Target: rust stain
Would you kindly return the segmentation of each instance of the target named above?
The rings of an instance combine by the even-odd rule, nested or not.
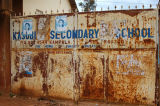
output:
[[[90,12],[81,12],[78,14],[86,14],[97,13],[95,14],[99,13],[101,14],[112,13],[119,13],[119,12],[133,16],[134,16],[144,11],[154,11],[154,9],[147,9],[143,10],[141,9],[138,9],[134,10],[130,10],[130,12],[127,11],[129,10],[118,10],[114,11],[116,10],[104,11]]]
[[[125,11],[121,11],[121,13],[122,13],[132,16],[132,17],[137,15],[143,11],[139,10],[135,10],[135,12],[133,9],[133,12],[129,12],[124,10]]]
[[[152,44],[150,45],[156,44],[154,43],[156,42],[151,39],[144,39],[144,41],[145,45]]]
[[[46,48],[44,47],[35,49],[33,46],[37,44],[45,46],[44,45],[53,42],[51,41],[48,42],[51,29],[55,30],[55,22],[51,22],[51,18],[55,19],[56,16],[61,15],[67,15],[67,20],[69,24],[72,21],[70,16],[75,16],[75,13],[66,14],[62,14],[42,16],[32,16],[16,19],[15,22],[19,23],[19,28],[23,19],[34,18],[33,21],[36,21],[34,25],[36,26],[34,30],[38,32],[39,35],[45,35],[44,40],[38,40],[38,39],[31,41],[24,41],[25,43],[29,42],[29,45],[18,48],[19,44],[17,43],[18,41],[13,42],[13,48],[10,50],[16,51],[16,57],[12,61],[14,62],[12,71],[14,71],[13,76],[13,81],[15,85],[21,81],[22,81],[18,89],[20,94],[24,94],[27,95],[28,93],[32,94],[35,88],[29,90],[29,85],[27,85],[23,82],[24,78],[28,80],[29,77],[33,78],[43,79],[39,81],[41,81],[40,90],[45,96],[49,97],[66,99],[73,99],[72,95],[74,95],[74,88],[76,91],[75,95],[80,97],[80,99],[89,99],[104,100],[104,95],[108,102],[126,103],[149,104],[157,102],[152,98],[154,91],[154,86],[150,86],[154,81],[157,77],[155,78],[154,74],[155,66],[155,59],[154,54],[157,49],[155,45],[155,39],[146,39],[139,37],[135,37],[136,33],[133,33],[133,38],[125,39],[121,37],[115,38],[117,35],[116,27],[121,29],[126,28],[126,34],[129,28],[145,27],[148,25],[154,26],[149,23],[155,22],[156,18],[152,16],[148,18],[148,15],[151,10],[133,10],[127,11],[123,10],[121,11],[117,11],[82,13],[78,13],[80,18],[83,13],[82,18],[77,19],[82,23],[78,23],[76,28],[74,25],[66,27],[71,30],[78,28],[83,30],[86,29],[99,29],[99,33],[101,33],[101,21],[103,21],[107,32],[100,38],[83,38],[78,40],[68,41],[69,43],[73,43],[75,46],[75,42],[79,44],[80,48],[71,49],[67,48],[63,48],[63,44],[69,44],[63,41],[58,40],[53,44],[58,44],[55,48]],[[25,71],[19,69],[21,57],[18,51],[34,51],[32,58],[32,67],[33,75],[26,75]],[[44,25],[44,29],[43,27],[41,31],[38,27],[40,18],[46,18]],[[85,48],[86,45],[97,45],[93,48]],[[155,26],[151,30],[151,35],[155,35]],[[118,55],[122,55],[126,59],[119,59],[117,62]],[[140,71],[144,71],[143,75],[139,75]],[[116,18],[121,14],[121,19]],[[17,27],[14,22],[12,27]],[[75,73],[75,80],[72,78]],[[108,16],[106,19],[102,16]],[[139,13],[145,14],[144,16]],[[107,59],[104,57],[109,56]],[[67,55],[67,51],[70,55]],[[142,61],[140,63],[136,61]],[[148,90],[149,86],[151,90]],[[112,20],[112,15],[114,19]],[[56,35],[60,36],[61,34]],[[109,16],[111,12],[111,16]],[[143,21],[143,23],[139,22]],[[58,45],[61,43],[62,45]],[[38,74],[39,76],[35,76]]]
[[[105,95],[107,100],[111,99],[110,98],[111,96],[113,100],[115,100],[114,96],[111,95],[114,95],[113,86],[114,85],[110,84],[109,75],[109,58],[108,58],[105,60],[106,64],[106,71],[107,75],[106,78],[106,82],[105,86],[106,84],[105,91]]]
[[[46,82],[47,82],[48,73],[47,75],[48,60],[48,53],[46,52],[41,52],[39,53],[35,56],[33,58],[33,65],[32,69],[34,73],[35,73],[38,68],[41,72],[43,78],[43,82],[42,89],[45,95],[46,94],[47,96],[48,92],[48,87]]]
[[[28,42],[30,47],[33,47],[31,46],[35,45],[35,39],[34,41],[30,41]]]
[[[48,85],[45,83],[43,83],[42,88],[44,92],[44,93],[48,94]]]
[[[87,27],[96,27],[96,14],[92,13],[94,14],[87,14],[86,19],[87,17]],[[92,23],[92,21],[93,21],[93,22]]]
[[[21,79],[25,77],[32,77],[32,75],[30,74],[26,74],[25,70],[24,69],[22,70],[19,69],[20,65],[20,55],[18,51],[14,61],[16,71],[17,71],[15,76],[14,77],[14,81],[18,82],[19,77]]]
[[[49,54],[49,57],[50,63],[48,64],[49,68],[52,71],[48,71],[48,75],[46,81],[47,79],[47,83],[45,83],[45,86],[43,86],[44,91],[45,89],[48,90],[48,95],[46,95],[53,98],[62,99],[72,99],[73,87],[77,88],[78,84],[77,82],[75,79],[75,81],[77,84],[76,86],[73,82],[72,84],[73,78],[73,74],[72,70],[75,70],[75,68],[78,72],[77,66],[76,68],[75,64],[76,66],[74,58],[73,60],[73,55],[71,51],[69,52],[62,52],[63,51],[59,50],[54,54]],[[75,75],[76,79],[78,78]],[[46,86],[47,84],[47,88]]]
[[[84,58],[80,57],[81,61],[80,62],[80,72],[82,71],[84,72],[80,73],[81,79],[82,77],[81,82],[82,82],[80,86],[81,86],[81,91],[82,89],[81,96],[80,98],[85,99],[98,99],[103,100],[104,96],[103,74],[103,66],[101,66],[100,70],[97,63],[98,62],[100,62],[101,65],[103,65],[101,58],[96,57],[96,55],[92,54],[91,54],[87,56],[87,61],[86,59],[84,60],[85,56]],[[85,64],[84,68],[82,70],[82,68],[81,64]]]
[[[55,60],[51,58],[50,61],[51,59],[51,72],[54,72],[54,64],[57,62]]]
[[[103,97],[102,93],[103,95],[104,89],[102,88],[97,88],[94,86],[93,86],[95,81],[96,71],[95,67],[93,66],[92,68],[94,69],[92,71],[94,72],[90,75],[88,74],[87,73],[86,78],[84,82],[84,89],[83,87],[84,90],[82,96],[89,98],[95,99],[98,98],[102,98]]]
[[[33,96],[34,95],[34,96],[40,96],[36,94],[35,90],[34,89],[29,89],[27,87],[23,81],[21,82],[20,87],[19,89],[18,92],[15,92],[15,93],[18,93],[19,95],[21,95],[21,96]],[[14,91],[13,92],[14,92]]]
[[[19,56],[16,55],[16,58],[14,62],[16,70],[20,71],[19,70],[19,63],[20,59]]]
[[[106,63],[108,65],[105,67],[109,67],[108,71],[107,69],[106,86],[107,84],[105,94],[107,101],[112,102],[124,103],[141,104],[147,104],[149,100],[151,105],[152,104],[150,98],[146,95],[149,95],[151,91],[149,89],[145,89],[145,92],[147,92],[147,93],[143,93],[144,91],[139,90],[142,89],[142,82],[143,80],[146,85],[143,85],[143,87],[148,85],[145,81],[152,81],[149,79],[145,77],[149,77],[149,76],[152,72],[148,70],[154,70],[153,68],[155,67],[151,66],[148,67],[148,66],[154,57],[150,56],[153,53],[149,51],[146,53],[142,53],[142,51],[136,51],[134,52],[132,51],[131,55],[134,54],[130,59],[130,56],[126,56],[127,58],[126,57],[123,61],[122,59],[125,55],[123,54],[124,52],[119,53],[119,51],[118,50],[115,54],[115,55],[119,55],[119,54],[123,57],[121,58],[119,56],[118,59],[120,58],[120,62],[114,60],[110,60],[110,64]],[[139,64],[141,64],[141,63],[145,64],[146,67],[145,68]],[[134,61],[134,62],[131,66],[130,62],[132,61]],[[119,67],[119,66],[121,63],[122,61],[122,65]],[[131,70],[133,71],[130,71],[129,67],[131,67]],[[142,55],[137,55],[140,53]],[[130,61],[128,65],[128,63],[127,61]],[[138,65],[135,64],[138,62]],[[129,54],[131,53],[127,53],[127,55]],[[112,56],[115,57],[117,56]],[[145,58],[148,57],[147,59]],[[144,69],[144,73],[143,71]],[[128,59],[130,60],[127,60]],[[147,70],[149,71],[146,71]],[[137,87],[138,86],[140,87]]]
[[[103,55],[103,59],[102,57],[101,59],[103,67],[104,70],[105,67],[104,66],[105,62],[104,64],[105,60]]]

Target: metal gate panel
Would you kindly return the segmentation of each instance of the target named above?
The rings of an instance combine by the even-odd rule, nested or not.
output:
[[[124,51],[120,50],[118,51],[110,51],[109,54],[109,67],[106,71],[107,75],[106,80],[106,89],[105,93],[108,102],[128,103],[135,104],[133,103],[140,104],[154,104],[155,102],[155,85],[156,57],[155,50],[134,50]]]
[[[104,66],[103,61],[104,63],[104,57],[103,53],[99,53],[93,52],[83,51],[85,52],[80,52],[78,53],[79,61],[79,65],[80,81],[80,99],[99,99],[103,100],[104,98],[104,84],[103,80]]]
[[[94,49],[99,47],[100,43],[99,43],[97,38],[96,37],[95,30],[98,32],[99,31],[95,29],[98,29],[95,27],[97,26],[96,23],[97,25],[96,20],[96,14],[94,13],[88,13],[86,14],[78,14],[77,28],[83,31],[82,34],[83,32],[83,37],[86,35],[87,35],[87,37],[78,39],[77,40],[78,49],[83,49],[87,48],[91,49],[90,48]],[[93,34],[92,36],[89,36],[89,33],[92,32],[91,30],[93,30]]]
[[[78,40],[78,44],[80,49],[88,48],[92,49],[99,48],[105,49],[110,48],[155,48],[156,46],[157,40],[157,11],[153,10],[147,11],[137,11],[139,10],[131,12],[123,11],[115,11],[106,13],[104,12],[99,12],[83,14],[78,14],[78,28],[83,30],[87,29],[88,31],[88,37],[84,39],[80,39]],[[93,29],[93,36],[89,36],[90,30]],[[94,31],[98,31],[98,37],[96,37],[96,32]],[[84,47],[87,45],[94,45],[89,47]]]
[[[57,23],[56,19],[57,20],[60,18],[64,19],[65,28],[63,30],[65,31],[62,31],[63,33],[68,31],[66,30],[70,30],[72,32],[73,29],[75,29],[75,15],[71,13],[72,14],[63,14],[65,15],[61,14],[61,15],[50,16],[50,31],[55,31],[56,34],[56,31],[58,32],[57,37],[56,39],[55,36],[53,40],[51,37],[48,39],[48,43],[49,45],[53,45],[52,49],[53,48],[65,49],[68,48],[66,49],[71,49],[74,47],[71,45],[75,45],[75,39],[70,38],[72,39],[70,39],[66,37],[66,36],[65,34],[65,38],[62,39],[61,36],[61,32],[59,31],[56,30],[58,30],[57,27]],[[49,35],[47,36],[50,36],[50,32]]]
[[[26,40],[23,39],[22,32],[24,33],[24,23],[27,21],[31,23],[31,25],[33,33],[33,37],[35,37],[35,33],[37,29],[37,23],[36,18],[32,17],[22,17],[24,18],[20,18],[16,19],[18,18],[13,18],[10,22],[11,27],[10,30],[12,35],[15,35],[16,33],[17,38],[16,36],[16,40],[14,36],[12,36],[10,37],[11,41],[12,49],[27,48],[35,48],[35,40],[26,39]],[[32,34],[32,32],[29,33]]]
[[[46,57],[48,56],[43,53],[45,52],[38,52],[40,53],[33,51],[24,51],[20,50],[18,51],[12,51],[11,65],[12,73],[11,71],[12,77],[11,76],[12,87],[12,91],[17,94],[24,95],[25,95],[44,96],[46,92],[45,90],[46,80],[45,82],[47,67],[47,60]],[[28,72],[27,74],[26,72],[27,70]],[[32,74],[29,73],[30,71]]]
[[[157,46],[159,44],[157,36],[158,28],[157,17],[158,13],[157,10],[148,10],[110,11],[99,12],[74,13],[51,15],[16,17],[11,17],[10,25],[11,39],[11,71],[12,91],[17,94],[24,95],[44,96],[48,97],[64,99],[71,99],[76,101],[86,99],[104,100],[107,102],[126,103],[133,104],[144,104],[151,105],[155,104],[157,96],[155,96],[156,90],[156,80],[157,60],[156,53],[158,53]],[[25,32],[28,23],[30,27],[26,35],[20,32]],[[141,32],[134,33],[135,31],[129,33],[129,31],[136,30]],[[127,36],[128,33],[134,36]],[[26,38],[30,36],[30,39]]]
[[[72,51],[60,51],[56,50],[58,51],[51,51],[51,53],[49,55],[49,66],[47,82],[49,89],[48,87],[48,92],[49,92],[48,96],[56,98],[65,99],[73,99],[74,89],[73,91],[74,82],[74,78],[73,73],[74,75],[73,64],[73,56]]]

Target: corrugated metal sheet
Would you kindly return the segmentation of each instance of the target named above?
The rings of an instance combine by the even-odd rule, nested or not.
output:
[[[81,13],[40,16],[12,17],[11,21],[12,57],[12,91],[18,94],[26,95],[43,96],[62,99],[81,100],[87,99],[102,100],[108,102],[122,103],[139,104],[145,104],[154,105],[156,101],[155,91],[156,87],[157,47],[158,42],[157,39],[158,25],[157,10],[131,10],[129,11],[117,11],[101,12]],[[28,30],[29,36],[24,36],[20,32],[25,32],[26,23],[29,23],[30,28]]]

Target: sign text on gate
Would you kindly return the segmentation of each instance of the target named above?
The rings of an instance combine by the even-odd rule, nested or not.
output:
[[[57,32],[53,30],[50,31],[50,39],[79,39],[84,38],[82,39],[89,38],[98,38],[99,29],[89,29],[81,30],[83,29],[80,29],[76,30],[69,30],[61,32]],[[126,37],[131,38],[136,37],[140,37],[147,38],[145,37],[151,38],[155,37],[151,35],[151,29],[149,28],[141,28],[143,29],[135,28],[136,29],[132,28],[123,28],[122,30],[118,29],[118,32],[116,36],[117,38],[121,37],[124,38]],[[37,39],[36,32],[37,31],[32,31],[32,32],[28,34],[26,31],[26,33],[22,32],[13,32],[13,40],[24,40],[31,39],[29,40]]]

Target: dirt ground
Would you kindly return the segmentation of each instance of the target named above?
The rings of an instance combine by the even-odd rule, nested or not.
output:
[[[36,98],[21,96],[16,96],[9,93],[0,93],[0,106],[144,106],[142,105],[136,105],[120,104],[107,104],[103,102],[88,101],[78,102],[78,104],[77,104],[72,101],[57,100],[40,98]]]

